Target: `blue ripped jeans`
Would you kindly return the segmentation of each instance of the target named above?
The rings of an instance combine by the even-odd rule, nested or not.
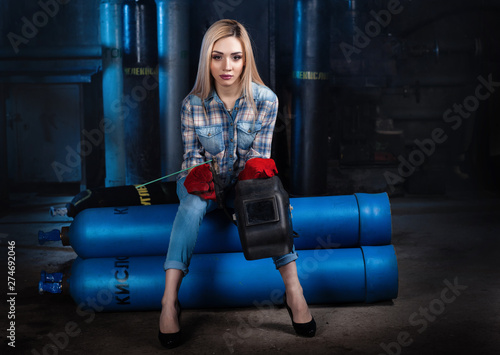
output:
[[[205,215],[207,213],[217,209],[217,203],[212,200],[205,200],[195,195],[189,194],[184,186],[185,177],[177,181],[177,193],[180,202],[176,216],[173,223],[167,255],[164,264],[164,269],[178,269],[183,271],[185,276],[187,274],[190,262],[194,249],[198,235],[200,226]],[[276,257],[272,257],[277,269],[291,262],[296,260],[298,256],[294,248],[291,253]],[[228,201],[229,206],[234,201]]]

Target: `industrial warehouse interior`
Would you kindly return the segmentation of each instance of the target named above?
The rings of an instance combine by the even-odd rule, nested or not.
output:
[[[500,0],[39,0],[1,0],[0,7],[0,271],[3,275],[0,315],[0,354],[314,354],[498,354],[500,350],[500,267],[497,254],[500,244]],[[243,234],[220,209],[207,214],[202,223],[189,273],[180,287],[182,344],[174,349],[164,349],[158,338],[161,298],[165,284],[163,263],[179,201],[175,181],[183,160],[181,104],[195,84],[203,36],[212,24],[221,19],[235,19],[248,29],[259,75],[280,100],[270,150],[290,206],[298,275],[317,328],[314,338],[297,336],[283,299],[284,285],[270,257],[249,260]]]

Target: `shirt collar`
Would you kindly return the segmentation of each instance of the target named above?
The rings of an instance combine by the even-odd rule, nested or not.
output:
[[[212,89],[207,97],[204,101],[205,101],[205,105],[207,105],[213,100],[221,104],[223,104],[222,100],[220,98],[217,93],[215,89]],[[245,97],[246,96],[242,91],[242,93],[238,99],[238,100]]]

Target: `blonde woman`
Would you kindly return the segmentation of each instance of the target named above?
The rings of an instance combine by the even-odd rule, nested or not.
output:
[[[165,272],[165,287],[159,324],[159,340],[164,347],[173,348],[181,344],[179,290],[183,278],[187,273],[201,223],[206,213],[217,208],[212,178],[207,164],[194,167],[214,158],[217,162],[222,183],[225,187],[233,185],[242,171],[248,176],[252,164],[246,164],[251,158],[270,158],[272,137],[278,109],[278,100],[275,94],[264,85],[258,73],[248,33],[241,24],[233,20],[220,20],[210,27],[203,38],[196,81],[191,93],[185,98],[181,111],[181,126],[184,149],[182,169],[196,168],[178,176],[177,191],[180,202],[178,211],[173,224],[168,251],[164,265]],[[272,258],[283,279],[285,287],[284,301],[290,315],[294,329],[298,335],[310,337],[315,336],[316,324],[307,305],[297,274],[296,264],[297,254],[293,252]]]

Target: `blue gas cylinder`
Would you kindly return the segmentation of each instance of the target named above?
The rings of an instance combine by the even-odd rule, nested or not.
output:
[[[375,302],[396,299],[398,291],[398,276],[396,255],[392,245],[385,246],[337,249],[300,250],[297,262],[298,273],[308,304],[326,304],[352,302]],[[195,254],[192,259],[189,273],[183,280],[178,297],[185,308],[242,307],[279,303],[284,291],[283,280],[270,259],[247,261],[242,253],[221,253],[217,254]],[[148,257],[122,257],[82,259],[78,257],[72,266],[69,281],[69,291],[75,302],[84,308],[92,304],[104,311],[160,310],[165,281],[165,273],[163,269],[164,256],[150,256]]]
[[[343,196],[333,196],[290,198],[293,230],[300,236],[293,240],[297,250],[323,248],[349,248],[364,245],[369,246],[390,245],[392,233],[390,203],[386,193],[379,194],[359,194]],[[164,255],[168,249],[169,239],[178,204],[138,206],[107,208],[93,208],[84,210],[77,215],[69,228],[63,228],[61,236],[66,245],[71,245],[77,254],[82,258],[109,257],[118,255],[133,256]],[[242,250],[237,228],[220,209],[206,215],[201,226],[194,253],[207,253],[238,252]],[[41,233],[39,237],[41,242],[50,238],[49,234]]]
[[[387,245],[391,243],[392,231],[392,223],[390,202],[387,193],[372,194],[359,193],[352,195],[330,196],[295,198],[290,198],[290,203],[293,208],[292,213],[293,230],[301,236],[294,241],[296,249],[311,249],[319,247],[336,248]]]

